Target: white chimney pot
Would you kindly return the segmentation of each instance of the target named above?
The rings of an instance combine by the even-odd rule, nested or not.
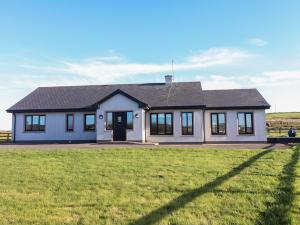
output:
[[[172,75],[165,75],[165,83],[169,85],[172,84],[172,83],[174,79]]]

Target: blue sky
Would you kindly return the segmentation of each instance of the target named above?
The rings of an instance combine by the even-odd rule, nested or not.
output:
[[[163,75],[171,72],[171,61],[174,60],[174,73],[176,81],[202,81],[203,89],[248,88],[258,88],[272,106],[271,111],[300,111],[300,105],[288,99],[299,99],[300,95],[300,1],[247,0],[243,1],[226,0],[222,1],[130,1],[10,1],[1,1],[0,14],[0,129],[10,129],[10,115],[5,112],[7,108],[39,86],[148,82],[163,82]]]

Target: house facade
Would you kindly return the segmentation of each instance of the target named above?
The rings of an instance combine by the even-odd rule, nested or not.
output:
[[[173,76],[167,75],[164,83],[105,85],[50,87],[38,88],[6,111],[12,114],[12,136],[14,142],[65,142],[69,143],[76,142],[106,142],[121,141],[167,143],[242,142],[266,142],[265,112],[270,106],[256,89],[205,90],[202,90],[201,82],[173,82]]]

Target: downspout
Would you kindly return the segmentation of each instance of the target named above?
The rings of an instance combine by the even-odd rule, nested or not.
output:
[[[144,127],[145,131],[144,136],[145,142],[147,142],[147,112],[149,111],[149,107],[148,106],[144,108],[145,113],[144,120]]]
[[[203,109],[203,138],[204,136],[203,143],[207,142],[206,141],[205,130],[205,109]]]
[[[16,142],[15,138],[16,134],[16,115],[17,114],[13,113],[13,142],[15,143]]]
[[[145,131],[144,135],[145,143],[147,142],[147,134],[146,121],[147,116],[147,112],[145,109],[144,123],[144,127]]]

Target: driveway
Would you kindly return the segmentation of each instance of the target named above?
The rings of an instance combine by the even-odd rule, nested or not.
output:
[[[96,149],[119,148],[166,148],[170,147],[181,148],[207,148],[230,149],[288,149],[290,146],[286,144],[273,144],[269,143],[255,144],[248,143],[230,144],[164,144],[160,145],[140,144],[98,144],[94,143],[76,144],[15,144],[12,143],[8,144],[0,144],[0,150],[28,149],[43,150],[71,149]]]

